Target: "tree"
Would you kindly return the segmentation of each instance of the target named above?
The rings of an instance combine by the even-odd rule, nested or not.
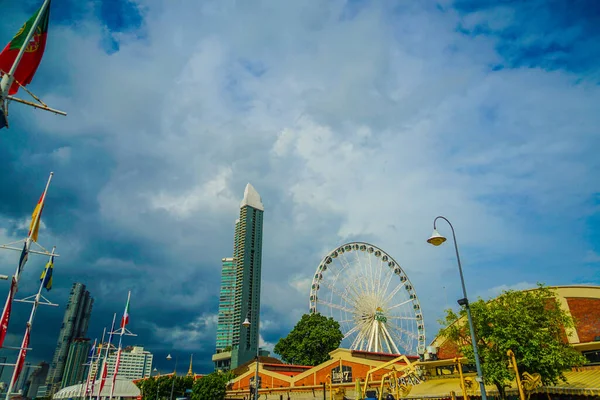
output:
[[[230,371],[226,372],[214,372],[204,376],[201,378],[195,381],[192,390],[192,400],[202,400],[206,399],[223,400],[226,394],[227,382],[234,378],[234,374]]]
[[[563,372],[583,363],[585,359],[568,343],[565,329],[572,328],[574,323],[570,316],[562,309],[553,291],[539,283],[537,290],[520,291],[506,290],[497,298],[487,302],[481,299],[470,304],[484,380],[488,384],[495,384],[501,397],[505,398],[505,385],[515,379],[513,369],[508,367],[509,359],[507,355],[508,349],[514,352],[520,373],[539,373],[544,384],[554,384],[561,380],[565,380]],[[474,360],[465,308],[458,315],[451,310],[446,310],[445,320],[439,322],[445,327],[439,333],[456,344],[464,356],[473,364]]]
[[[171,389],[173,386],[173,397],[179,397],[185,395],[185,391],[188,389],[192,389],[193,381],[193,377],[182,376],[178,376],[174,378],[171,376],[162,376],[158,377],[153,377],[141,380],[136,383],[144,399],[151,400],[168,399],[171,393]],[[175,379],[175,384],[173,385],[173,379]]]
[[[280,339],[274,348],[275,353],[279,354],[284,362],[290,363],[314,366],[323,363],[329,359],[329,353],[339,347],[343,337],[339,323],[332,318],[317,313],[313,314],[305,314],[289,334],[285,337]]]

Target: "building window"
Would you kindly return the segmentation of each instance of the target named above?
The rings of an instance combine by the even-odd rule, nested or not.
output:
[[[591,365],[589,364],[595,365],[600,364],[600,350],[594,350],[596,351],[592,351],[582,352],[582,355],[587,358],[588,362],[587,361],[587,365]]]

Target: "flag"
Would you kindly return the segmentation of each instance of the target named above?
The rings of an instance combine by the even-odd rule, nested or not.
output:
[[[32,28],[41,8],[25,23],[0,54],[0,69],[4,74],[9,72],[21,48],[25,45],[25,50],[14,74],[14,79],[24,86],[28,85],[32,80],[35,73],[42,59],[46,44],[49,19],[50,2],[49,2],[37,26],[31,39],[28,43],[24,43],[27,36]],[[10,95],[16,94],[20,86],[16,82],[12,84],[9,90]]]
[[[129,322],[129,309],[130,293],[132,292],[128,292],[128,296],[124,312],[121,323],[121,328],[125,328],[125,327]]]
[[[53,268],[54,256],[52,255],[49,262],[46,265],[40,277],[40,282],[43,282],[43,287],[48,291],[50,291],[52,287],[52,280]],[[95,343],[92,349],[92,355],[95,349]]]
[[[113,318],[112,325],[109,333],[109,337],[108,341],[106,345],[107,346],[106,353],[103,363],[101,377],[101,381],[98,396],[100,396],[100,395],[105,384],[105,383],[107,376],[107,364],[106,364],[109,354],[110,346],[111,346],[114,329],[115,326],[116,312],[113,316]]]
[[[114,373],[112,378],[112,382],[110,396],[112,398],[114,391],[119,367],[121,355],[121,347],[119,346],[116,359]]]
[[[18,274],[20,275],[28,259],[28,253],[27,242],[25,242],[24,245],[22,252],[20,256],[18,270]]]
[[[93,358],[95,354],[96,346],[97,342],[97,338],[91,348],[88,357],[90,360],[90,366],[93,359]]]
[[[32,218],[31,222],[28,236],[32,238],[33,241],[37,242],[40,223],[40,220],[44,205],[45,191],[40,198],[32,214]]]
[[[30,330],[30,326],[27,326],[26,330],[25,335],[22,342],[21,348],[15,369],[15,373],[13,375],[13,381],[11,386],[14,387],[17,382],[25,361],[27,350],[29,343]]]
[[[102,370],[100,386],[98,394],[99,397],[101,393],[105,384],[105,383],[107,376],[107,366],[106,361],[105,359],[102,366]]]
[[[11,283],[11,285],[4,309],[2,315],[0,319],[0,349],[3,345],[3,343],[7,333],[7,330],[11,313],[13,299],[15,294],[17,290],[17,283],[15,278],[13,276]]]

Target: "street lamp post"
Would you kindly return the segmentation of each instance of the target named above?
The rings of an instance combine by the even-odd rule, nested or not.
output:
[[[257,345],[256,362],[255,381],[254,379],[255,384],[254,397],[255,400],[258,400],[258,389],[259,385],[258,381],[259,377],[259,354],[260,349],[259,344],[259,339],[257,336]],[[248,317],[247,316],[246,318],[242,324],[244,327],[248,328],[252,325]],[[259,335],[259,329],[260,319],[257,312],[257,335]],[[248,313],[249,315],[250,313],[250,309]]]
[[[175,367],[172,379],[172,384],[170,396],[170,400],[173,400],[174,384],[175,384],[176,374],[177,364],[178,358],[176,354],[175,361]],[[167,354],[169,355],[165,358],[168,360],[172,360],[172,358],[170,354]]]
[[[455,249],[460,276],[463,294],[464,298],[459,300],[458,299],[458,304],[465,307],[467,314],[472,344],[476,366],[477,374],[477,381],[479,382],[482,400],[487,400],[486,389],[483,380],[483,376],[479,358],[478,349],[474,327],[469,303],[467,295],[459,253],[454,228],[448,219],[442,216],[439,216],[434,219],[433,226],[434,229],[431,237],[426,241],[434,246],[438,246],[447,241],[445,237],[439,234],[436,228],[436,223],[438,219],[442,219],[446,221],[451,228],[452,232]]]

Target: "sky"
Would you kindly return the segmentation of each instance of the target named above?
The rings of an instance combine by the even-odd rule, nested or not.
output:
[[[426,244],[436,215],[444,215],[454,224],[470,298],[495,296],[503,290],[528,288],[540,281],[549,285],[600,284],[600,112],[600,6],[594,1],[407,1],[317,0],[313,1],[53,0],[45,58],[29,88],[51,106],[69,112],[65,118],[11,103],[11,130],[0,130],[0,242],[7,243],[25,238],[31,213],[52,170],[54,175],[42,217],[39,244],[57,248],[53,290],[44,295],[61,306],[41,308],[35,318],[28,361],[51,360],[72,282],[85,283],[95,300],[88,336],[98,338],[114,313],[121,314],[131,289],[130,329],[139,336],[126,339],[126,344],[140,344],[154,353],[158,370],[174,368],[165,358],[169,352],[179,358],[178,370],[186,371],[193,352],[196,373],[210,372],[215,343],[221,258],[232,256],[234,223],[248,181],[259,191],[265,207],[260,331],[263,345],[270,349],[307,311],[311,278],[322,257],[338,245],[355,240],[370,242],[390,253],[408,274],[420,299],[429,341],[435,337],[444,308],[453,307],[462,295],[452,242],[436,248]],[[41,0],[1,0],[0,42],[7,43],[40,4]],[[33,255],[25,270],[18,295],[34,294],[46,258]],[[19,344],[30,306],[16,304],[6,344]],[[19,258],[18,252],[0,251],[0,273],[12,274]],[[439,232],[450,237],[450,228],[440,222]]]

